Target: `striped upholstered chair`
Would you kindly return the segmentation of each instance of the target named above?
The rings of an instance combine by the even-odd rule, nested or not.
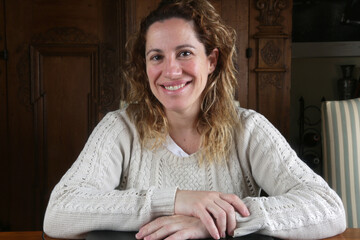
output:
[[[323,171],[325,179],[329,184],[339,195],[342,199],[347,213],[347,223],[348,227],[356,228],[360,228],[360,98],[355,99],[338,101],[323,101],[321,109],[322,117],[323,163]]]

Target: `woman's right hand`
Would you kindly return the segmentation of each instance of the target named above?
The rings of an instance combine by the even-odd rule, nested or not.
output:
[[[242,216],[246,217],[250,215],[249,210],[239,197],[234,194],[228,194],[212,191],[198,191],[178,190],[176,194],[175,205],[175,214],[178,214],[196,217],[200,219],[207,229],[213,238],[218,239],[226,236],[226,231],[229,235],[233,235],[234,230],[236,227],[235,211],[239,212]]]
[[[168,240],[185,239],[198,239],[209,238],[210,235],[201,220],[195,217],[180,215],[174,215],[170,216],[165,216],[157,218],[143,226],[136,235],[137,239],[151,240],[164,239]]]

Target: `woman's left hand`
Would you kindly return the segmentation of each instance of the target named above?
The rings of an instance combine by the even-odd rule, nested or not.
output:
[[[175,215],[169,216],[160,217],[150,222],[142,227],[136,235],[137,239],[151,240],[156,239],[164,239],[168,240],[183,239],[198,239],[207,238],[211,237],[206,228],[201,221],[201,220],[195,217],[180,215]]]

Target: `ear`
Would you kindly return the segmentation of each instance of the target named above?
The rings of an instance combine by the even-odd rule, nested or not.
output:
[[[219,51],[216,47],[215,50],[214,48],[210,54],[209,54],[207,58],[208,58],[209,64],[209,74],[211,74],[216,68],[217,63],[218,59]]]

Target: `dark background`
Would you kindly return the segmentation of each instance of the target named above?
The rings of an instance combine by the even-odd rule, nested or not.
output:
[[[293,25],[292,42],[322,42],[345,41],[360,41],[360,0],[293,0]]]

